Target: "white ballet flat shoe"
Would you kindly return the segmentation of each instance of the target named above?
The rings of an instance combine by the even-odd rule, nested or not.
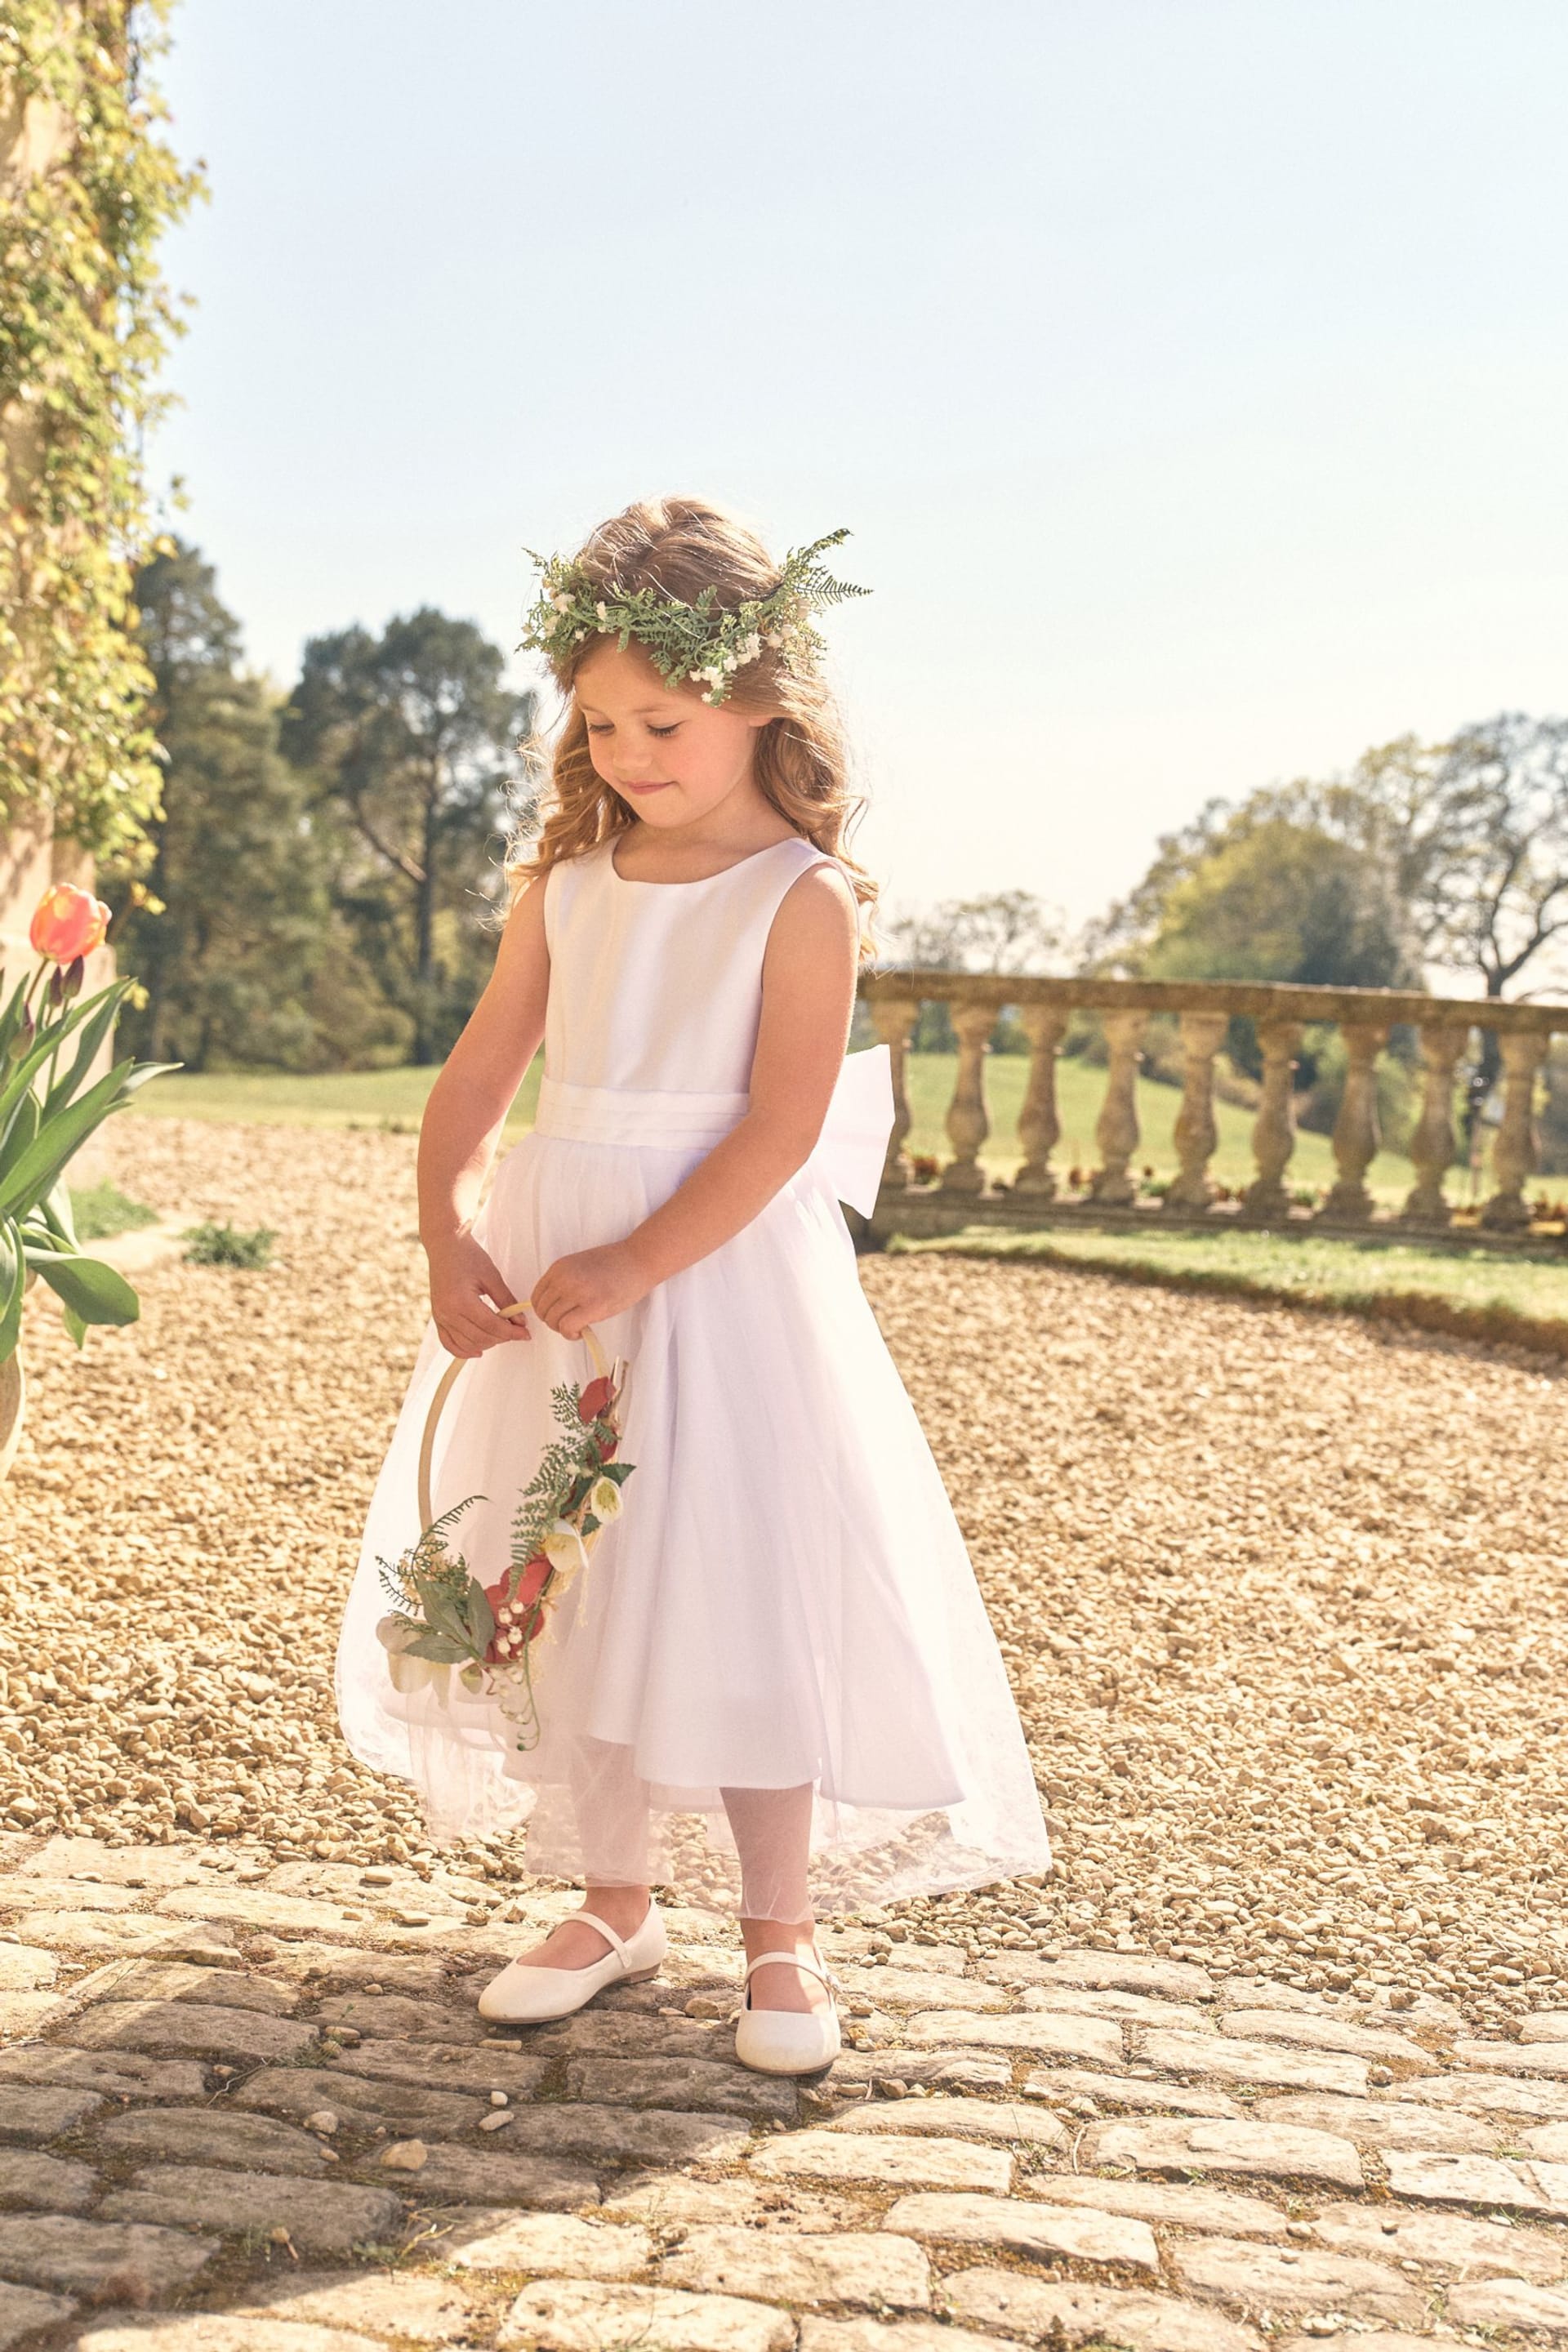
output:
[[[560,2019],[575,2012],[605,1987],[619,1982],[639,1982],[654,1977],[668,1954],[668,1937],[661,1916],[650,1897],[647,1914],[630,1937],[623,1938],[602,1918],[583,1909],[570,1916],[596,1929],[610,1944],[611,1949],[602,1959],[576,1968],[511,1963],[487,1985],[477,2001],[479,2016],[495,2022],[531,2023]]]
[[[841,2037],[834,1990],[837,1980],[830,1975],[815,1947],[810,1959],[792,1951],[770,1951],[760,1955],[747,1965],[742,2008],[736,2022],[736,2056],[740,2063],[752,2070],[777,2075],[794,2075],[816,2072],[829,2064],[841,2052]],[[751,1977],[758,1968],[778,1962],[792,1965],[818,1979],[829,1989],[829,2005],[826,2011],[796,2011],[754,2009],[751,2000]]]

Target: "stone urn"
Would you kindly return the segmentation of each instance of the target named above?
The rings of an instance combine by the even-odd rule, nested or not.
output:
[[[19,1351],[0,1363],[0,1481],[8,1475],[20,1442],[24,1424],[26,1405],[26,1381]]]

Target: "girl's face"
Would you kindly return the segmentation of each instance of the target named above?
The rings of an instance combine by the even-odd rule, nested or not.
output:
[[[586,724],[593,768],[637,815],[659,829],[699,824],[738,792],[744,797],[754,792],[752,759],[757,734],[773,714],[736,711],[731,704],[710,707],[691,688],[668,687],[641,648],[607,641],[588,656],[575,674],[575,700]]]

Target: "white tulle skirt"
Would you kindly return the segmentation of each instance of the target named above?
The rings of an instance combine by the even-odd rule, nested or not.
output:
[[[450,1676],[399,1694],[374,1630],[387,1605],[377,1570],[416,1540],[418,1450],[434,1387],[449,1361],[429,1325],[373,1500],[340,1642],[336,1685],[345,1738],[363,1762],[415,1782],[437,1842],[526,1826],[528,1866],[541,1874],[673,1887],[687,1903],[792,1919],[804,1911],[795,1856],[808,1816],[812,1899],[825,1911],[1045,1871],[1050,1855],[1040,1804],[1006,1675],[938,1468],[858,1281],[848,1230],[829,1185],[809,1165],[731,1241],[596,1329],[606,1354],[628,1359],[620,1458],[634,1465],[622,1504],[535,1643],[536,1745],[520,1750],[516,1723]],[[489,1585],[505,1570],[517,1501],[553,1433],[551,1389],[592,1376],[586,1352],[531,1317],[533,1339],[501,1344],[467,1365],[441,1417],[431,1471],[436,1513],[476,1494],[457,1537],[472,1571]],[[475,1230],[521,1298],[556,1257],[624,1235],[670,1195],[704,1153],[531,1133],[505,1155]]]

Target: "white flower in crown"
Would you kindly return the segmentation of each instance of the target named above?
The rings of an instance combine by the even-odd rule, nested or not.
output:
[[[558,613],[564,614],[571,612],[573,600],[570,596],[562,592],[557,592],[551,596],[549,601]]]
[[[616,1480],[603,1476],[594,1486],[589,1499],[591,1511],[599,1521],[608,1521],[619,1516],[623,1507],[620,1486]]]
[[[562,1518],[557,1520],[545,1537],[542,1547],[553,1570],[563,1584],[586,1564],[586,1552],[580,1531],[571,1521]]]
[[[606,624],[607,619],[606,604],[601,600],[595,604],[595,614],[601,625]]]

